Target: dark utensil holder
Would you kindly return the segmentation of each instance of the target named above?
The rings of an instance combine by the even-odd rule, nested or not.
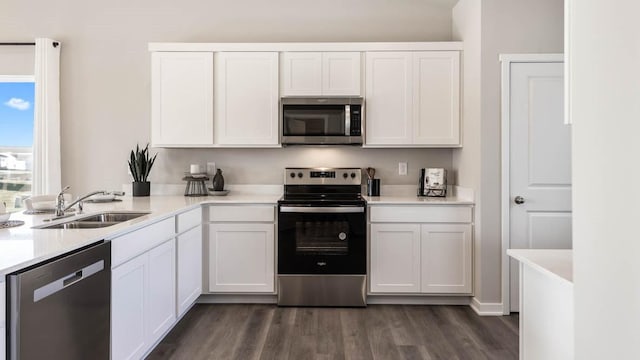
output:
[[[370,196],[380,196],[380,179],[368,179],[367,182],[367,195]]]

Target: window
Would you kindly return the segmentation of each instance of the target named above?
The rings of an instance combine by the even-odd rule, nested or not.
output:
[[[7,209],[22,208],[22,200],[31,194],[33,163],[33,138],[34,116],[34,97],[35,85],[33,76],[0,76],[0,202],[6,203]]]

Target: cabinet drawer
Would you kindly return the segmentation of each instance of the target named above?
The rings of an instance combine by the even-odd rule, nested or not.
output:
[[[250,205],[246,206],[240,205],[234,205],[228,206],[225,205],[221,206],[211,206],[209,210],[209,220],[213,222],[273,222],[275,218],[275,207],[268,205],[260,205],[262,206]]]
[[[177,216],[177,233],[182,233],[202,223],[202,212],[200,207],[197,208],[178,215]]]
[[[370,222],[388,222],[417,223],[472,223],[472,208],[468,206],[445,206],[440,205],[436,206],[374,206],[370,207]]]
[[[171,217],[166,219],[129,233],[112,239],[112,269],[125,261],[145,252],[175,236],[175,217]]]

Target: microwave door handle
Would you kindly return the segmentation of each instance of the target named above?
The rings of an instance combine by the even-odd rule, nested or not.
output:
[[[345,105],[345,136],[350,136],[351,134],[351,116],[350,118],[351,113],[350,109],[350,105]]]

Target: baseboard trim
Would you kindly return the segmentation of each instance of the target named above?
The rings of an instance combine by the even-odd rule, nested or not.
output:
[[[503,316],[503,303],[482,303],[475,297],[471,299],[470,307],[479,315],[482,316]]]
[[[203,294],[197,299],[196,303],[209,304],[277,304],[277,295],[249,294]]]
[[[470,305],[470,297],[450,296],[409,296],[387,295],[367,295],[367,303],[372,305],[377,304],[404,305]]]

